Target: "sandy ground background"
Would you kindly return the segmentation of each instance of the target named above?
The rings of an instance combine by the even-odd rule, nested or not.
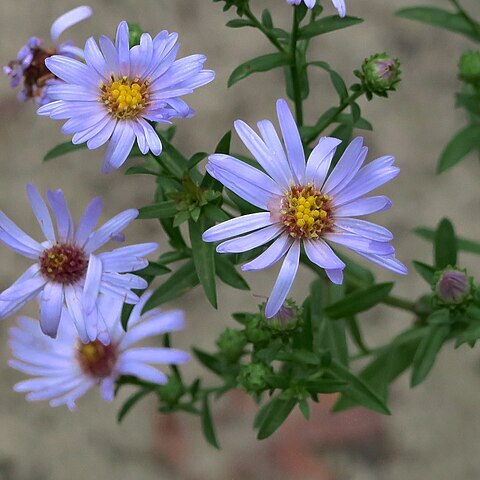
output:
[[[375,124],[375,134],[366,135],[372,158],[388,153],[396,155],[402,174],[381,190],[395,201],[392,211],[377,218],[394,232],[398,257],[409,264],[412,259],[431,260],[431,246],[413,235],[412,230],[419,225],[433,226],[444,214],[454,219],[459,233],[470,238],[480,238],[478,182],[479,162],[473,157],[442,177],[433,176],[436,161],[449,136],[464,124],[462,113],[454,109],[453,92],[459,87],[455,66],[460,53],[475,46],[461,37],[394,17],[394,10],[416,3],[412,0],[349,0],[349,13],[367,19],[363,25],[313,41],[312,57],[326,60],[353,81],[352,71],[371,53],[386,50],[402,59],[404,80],[389,102],[380,99],[370,103],[362,102],[365,116]],[[184,437],[179,469],[168,468],[157,451],[174,443],[158,424],[154,403],[144,400],[119,427],[114,420],[119,401],[112,406],[102,403],[96,391],[83,398],[76,413],[27,402],[10,387],[23,376],[7,367],[6,331],[12,319],[0,325],[0,480],[81,480],[92,475],[99,479],[179,479],[294,478],[274,471],[273,461],[245,477],[230,467],[237,461],[251,462],[268,449],[269,442],[258,444],[250,427],[253,414],[241,406],[225,406],[220,436],[224,451],[216,452],[203,444],[196,419],[181,420]],[[398,382],[390,405],[394,415],[381,421],[390,454],[380,447],[368,456],[342,449],[317,453],[338,479],[441,480],[471,480],[480,477],[479,436],[480,364],[478,350],[445,348],[429,380],[411,392],[406,378]],[[96,15],[70,32],[80,46],[89,35],[113,34],[120,19],[137,22],[153,34],[163,29],[179,31],[183,54],[204,53],[209,57],[207,66],[217,72],[217,80],[188,99],[199,114],[192,120],[179,120],[177,143],[186,153],[211,150],[237,117],[250,122],[274,117],[274,101],[283,94],[279,71],[249,78],[227,91],[226,80],[237,63],[271,50],[261,36],[246,30],[230,30],[223,26],[230,16],[222,13],[220,5],[207,0],[91,0]],[[105,200],[104,220],[126,208],[143,206],[150,201],[153,188],[142,176],[125,178],[120,170],[107,177],[100,175],[101,151],[75,154],[42,165],[42,154],[62,140],[60,125],[36,116],[33,105],[18,105],[6,79],[0,82],[0,208],[30,232],[35,229],[23,186],[31,180],[41,189],[62,187],[77,218],[91,197],[102,193]],[[74,0],[1,0],[0,5],[0,63],[6,64],[31,35],[47,37],[52,20],[78,3]],[[178,345],[188,349],[191,337],[207,348],[232,313],[255,303],[253,296],[220,286],[220,308],[213,312],[197,290],[186,297],[181,305],[187,309],[188,330],[174,337]],[[409,323],[409,317],[388,309],[379,309],[362,317],[367,338],[371,345],[386,339]],[[337,102],[326,76],[318,72],[312,79],[312,94],[306,108],[308,118]],[[27,263],[0,244],[0,286],[2,290],[22,272]],[[164,238],[154,221],[138,221],[127,232],[129,242]],[[267,6],[281,25],[289,25],[290,9],[283,0],[253,0],[257,13]],[[426,289],[414,271],[406,278],[399,279],[396,293],[407,296]],[[247,276],[255,293],[268,294],[275,272]],[[478,257],[462,255],[460,261],[479,277]],[[292,295],[302,301],[302,289],[309,276],[302,271]],[[392,275],[377,268],[379,279],[392,279]],[[446,0],[430,0],[430,5],[448,5]],[[479,10],[477,0],[470,0],[465,5]],[[327,10],[333,11],[329,1],[325,0]]]

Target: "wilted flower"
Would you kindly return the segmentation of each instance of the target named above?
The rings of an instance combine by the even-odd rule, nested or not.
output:
[[[106,345],[97,340],[85,344],[80,340],[67,311],[63,311],[58,337],[54,340],[43,335],[37,320],[24,317],[19,318],[17,326],[10,329],[10,338],[9,343],[14,359],[8,362],[11,367],[35,377],[16,384],[14,388],[17,392],[28,392],[26,398],[30,401],[49,400],[52,407],[65,404],[71,410],[76,408],[75,401],[93,387],[99,384],[104,401],[113,401],[115,381],[122,375],[131,375],[148,382],[163,384],[167,382],[167,376],[151,364],[177,364],[186,362],[189,358],[188,354],[171,348],[145,347],[134,346],[139,340],[181,329],[184,325],[183,311],[168,311],[152,310],[141,316],[141,311],[151,294],[145,293],[132,311],[128,324],[129,329],[126,333],[119,322],[122,303],[115,299],[102,299],[100,310],[104,316],[111,341]]]
[[[242,253],[274,241],[260,256],[242,266],[242,270],[258,270],[267,268],[285,257],[276,282],[265,309],[265,315],[269,318],[274,316],[283,305],[296,275],[302,245],[309,260],[324,269],[331,282],[342,284],[345,265],[333,251],[326,241],[347,247],[373,262],[397,273],[407,274],[405,266],[394,258],[394,247],[389,243],[393,236],[387,229],[356,217],[386,210],[392,205],[386,196],[362,197],[398,175],[399,169],[393,166],[394,158],[390,156],[378,158],[362,168],[368,149],[364,147],[362,138],[356,138],[347,148],[330,175],[328,173],[336,148],[342,141],[328,137],[322,138],[306,162],[302,142],[294,119],[285,101],[280,99],[277,103],[277,112],[286,152],[271,122],[264,120],[258,123],[261,137],[242,121],[235,121],[236,132],[267,174],[231,156],[219,154],[211,155],[206,168],[211,175],[248,202],[265,211],[232,219],[208,229],[202,237],[207,242],[224,241],[216,247],[219,253]]]
[[[69,209],[62,191],[47,191],[47,197],[56,221],[56,234],[47,205],[35,187],[30,184],[26,186],[28,197],[35,215],[47,241],[39,243],[14,224],[4,213],[0,211],[0,240],[18,253],[35,261],[18,280],[0,294],[0,318],[4,318],[18,310],[39,294],[40,305],[40,325],[43,332],[52,337],[56,337],[62,309],[66,306],[83,342],[93,341],[107,329],[98,310],[97,300],[102,296],[115,297],[130,304],[136,304],[139,298],[131,289],[145,289],[148,284],[142,278],[127,272],[138,270],[147,266],[148,262],[144,257],[159,247],[155,242],[121,247],[109,252],[93,254],[110,240],[120,238],[122,230],[138,216],[138,211],[133,209],[127,210],[115,216],[94,232],[94,228],[101,214],[102,202],[98,197],[91,201],[75,230]]]
[[[340,17],[344,17],[346,14],[346,7],[345,0],[332,0],[332,2],[334,6],[337,10]],[[311,9],[312,8],[316,5],[316,0],[287,0],[287,3],[291,5],[300,5],[303,1],[307,7]]]
[[[62,15],[51,25],[51,37],[54,47],[45,48],[41,39],[33,36],[20,50],[16,58],[3,68],[4,73],[11,77],[11,87],[17,87],[23,80],[23,87],[18,96],[19,100],[23,102],[29,99],[34,99],[37,104],[42,105],[51,101],[48,92],[50,86],[59,83],[57,77],[45,66],[45,60],[52,55],[59,54],[69,57],[83,59],[83,51],[73,45],[71,41],[59,43],[59,36],[67,29],[92,15],[92,8],[85,6],[80,6]]]
[[[207,57],[200,55],[194,55],[176,60],[179,47],[176,33],[161,32],[153,39],[146,33],[141,35],[140,44],[129,48],[129,28],[124,20],[118,27],[115,46],[107,36],[100,36],[99,48],[93,38],[87,40],[84,53],[86,64],[64,56],[55,55],[46,60],[47,67],[67,84],[53,86],[48,90],[53,102],[40,108],[37,113],[56,119],[69,119],[64,125],[62,131],[67,134],[73,134],[72,143],[77,144],[87,142],[88,148],[95,149],[109,141],[103,164],[103,172],[107,173],[121,166],[127,158],[136,140],[140,151],[145,154],[149,151],[156,155],[161,153],[162,147],[158,134],[149,122],[170,123],[171,118],[192,116],[195,112],[179,97],[193,93],[194,89],[213,81],[214,72],[202,69]]]

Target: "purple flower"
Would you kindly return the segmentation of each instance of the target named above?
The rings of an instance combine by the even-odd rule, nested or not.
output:
[[[56,119],[69,119],[63,126],[63,133],[73,134],[72,143],[77,144],[87,142],[88,148],[95,149],[109,141],[103,164],[103,172],[107,173],[121,166],[127,158],[136,140],[139,148],[145,155],[149,150],[156,155],[161,154],[162,146],[159,138],[150,122],[169,123],[172,117],[191,117],[195,112],[179,97],[192,93],[196,88],[213,81],[214,71],[202,70],[206,57],[202,55],[194,55],[176,60],[179,47],[176,33],[160,32],[153,40],[149,34],[142,34],[140,44],[129,49],[129,28],[124,20],[118,27],[115,46],[106,36],[100,37],[99,48],[93,38],[87,40],[84,53],[86,64],[64,56],[54,56],[47,59],[47,67],[67,84],[52,86],[48,93],[54,101],[40,108],[37,113]]]
[[[471,282],[465,271],[455,269],[450,267],[441,272],[435,285],[435,291],[439,301],[447,305],[455,305],[463,303],[468,298],[471,293]]]
[[[92,15],[92,8],[85,6],[80,6],[62,15],[51,26],[51,37],[54,48],[43,48],[43,41],[35,37],[30,38],[27,44],[20,49],[16,59],[3,68],[4,73],[11,77],[11,87],[17,87],[23,80],[23,88],[18,95],[18,99],[23,102],[33,98],[38,105],[43,105],[51,101],[48,94],[50,86],[61,83],[57,78],[45,65],[45,60],[56,53],[73,58],[83,59],[83,51],[73,45],[71,41],[59,43],[59,37],[65,30]]]
[[[332,2],[334,6],[337,10],[340,17],[345,17],[346,13],[346,8],[345,1],[343,0],[332,0]],[[303,1],[307,7],[311,9],[312,8],[316,5],[316,0],[287,0],[287,3],[291,5],[300,5]]]
[[[301,245],[311,262],[324,269],[331,281],[338,284],[342,283],[345,265],[326,242],[331,242],[348,248],[375,263],[400,274],[407,274],[405,266],[394,258],[394,249],[389,243],[393,236],[387,229],[356,217],[386,210],[392,205],[386,196],[363,197],[368,193],[396,176],[400,170],[393,166],[394,158],[390,156],[381,157],[362,167],[368,151],[360,137],[351,142],[329,176],[328,173],[336,148],[342,141],[328,137],[322,137],[306,162],[301,139],[293,117],[285,101],[277,100],[277,113],[284,142],[285,150],[271,122],[264,120],[258,123],[261,137],[242,121],[235,121],[236,132],[266,173],[230,156],[218,154],[211,155],[206,168],[211,175],[248,202],[265,211],[232,219],[208,229],[202,237],[207,242],[224,241],[216,247],[219,253],[241,253],[274,241],[261,255],[243,266],[242,270],[258,270],[268,268],[285,256],[281,269],[265,310],[265,315],[270,318],[278,312],[287,297],[298,269]]]
[[[130,304],[136,304],[139,298],[131,289],[145,289],[148,283],[141,278],[128,272],[144,268],[148,263],[144,257],[158,248],[156,242],[121,247],[109,252],[94,253],[110,240],[122,237],[121,231],[139,214],[135,209],[127,210],[115,216],[94,232],[94,228],[101,214],[102,202],[100,198],[93,199],[87,207],[75,230],[74,225],[62,191],[47,191],[47,198],[56,221],[56,232],[47,205],[35,187],[29,183],[27,192],[33,211],[47,240],[40,243],[25,233],[0,210],[0,240],[18,253],[35,261],[16,282],[0,294],[0,319],[12,314],[38,295],[40,304],[40,325],[43,332],[54,338],[57,332],[62,310],[67,309],[83,342],[93,341],[106,330],[98,308],[98,302],[101,297],[114,297]]]
[[[76,408],[75,401],[93,387],[99,384],[104,401],[113,401],[115,382],[122,375],[133,375],[144,381],[160,384],[166,383],[167,376],[151,364],[177,364],[186,362],[189,358],[188,354],[171,348],[147,347],[134,346],[140,340],[165,333],[182,329],[184,325],[184,315],[182,311],[161,312],[160,310],[152,310],[142,316],[141,311],[151,294],[145,293],[132,311],[129,321],[129,329],[126,333],[120,324],[121,302],[103,299],[100,309],[104,315],[111,341],[108,345],[96,340],[85,344],[81,342],[69,316],[69,312],[64,309],[57,339],[52,339],[43,335],[37,320],[24,317],[19,318],[16,326],[10,329],[9,343],[14,359],[8,362],[11,367],[34,377],[16,384],[13,389],[18,392],[27,392],[26,399],[30,401],[49,400],[52,407],[65,404],[71,411]]]

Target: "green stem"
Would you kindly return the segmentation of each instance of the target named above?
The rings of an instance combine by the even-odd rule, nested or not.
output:
[[[254,23],[255,27],[259,29],[276,48],[281,52],[286,53],[286,49],[277,39],[271,32],[271,31],[262,24],[253,13],[247,5],[245,12],[245,15]]]
[[[296,122],[299,128],[303,125],[303,107],[300,80],[300,73],[297,61],[297,47],[299,24],[299,20],[298,15],[299,9],[294,8],[293,21],[290,47],[291,63],[290,71],[292,79],[293,93],[295,106]]]
[[[381,301],[386,305],[407,311],[416,314],[416,310],[415,303],[409,301],[392,295],[389,295]]]
[[[480,39],[480,25],[471,18],[467,11],[463,8],[458,0],[450,0],[452,4],[456,7],[458,12],[470,25],[479,37]]]
[[[349,106],[356,100],[365,93],[363,89],[354,92],[348,97],[344,100],[341,103],[337,108],[333,114],[329,117],[327,122],[318,123],[314,126],[313,126],[311,131],[304,139],[305,144],[310,144],[321,133],[331,124],[335,122],[340,114]]]

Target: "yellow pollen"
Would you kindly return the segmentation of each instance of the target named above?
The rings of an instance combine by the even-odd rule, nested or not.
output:
[[[332,208],[330,204],[331,198],[323,194],[310,183],[305,186],[299,185],[292,186],[286,193],[281,206],[281,219],[285,227],[291,236],[298,238],[317,238],[322,234],[327,233],[333,230],[333,219]]]
[[[112,78],[110,84],[102,84],[100,88],[101,91],[99,101],[105,104],[108,111],[116,118],[120,120],[137,117],[144,108],[148,106],[149,102],[148,81],[141,81],[137,78],[132,80],[127,77],[123,77],[119,79]]]

